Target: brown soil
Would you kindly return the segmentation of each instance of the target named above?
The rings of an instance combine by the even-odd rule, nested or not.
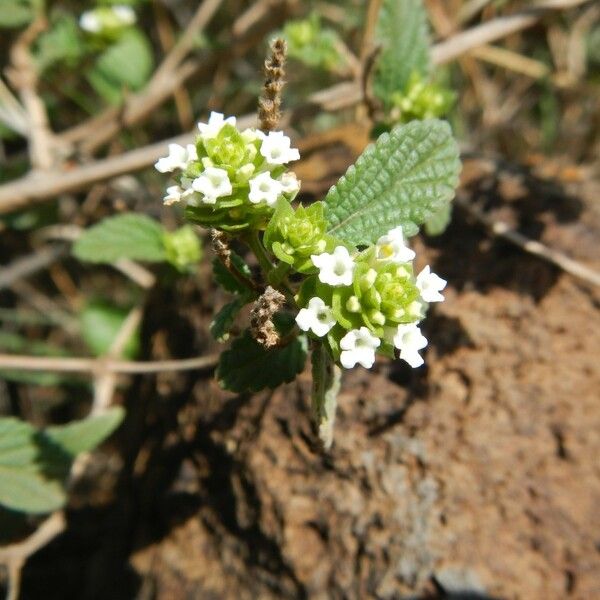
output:
[[[30,561],[24,575],[26,597],[102,599],[291,598],[443,598],[588,599],[600,597],[600,368],[600,318],[598,293],[541,261],[489,236],[457,210],[452,226],[441,238],[418,242],[421,252],[450,283],[446,300],[427,321],[427,367],[413,372],[402,364],[381,360],[370,374],[359,368],[346,376],[332,451],[323,455],[316,443],[308,408],[309,374],[275,392],[239,397],[221,391],[209,376],[195,374],[139,379],[127,393],[128,419],[120,439],[123,462],[112,481],[110,463],[92,486],[105,491],[71,510],[69,531]],[[589,265],[600,269],[598,188],[573,184],[568,191],[499,166],[494,177],[464,171],[470,197],[495,215]],[[146,337],[155,357],[177,347],[182,354],[207,348],[206,320],[223,297],[207,293],[208,275],[192,290],[189,283],[165,298],[162,290],[149,305]]]

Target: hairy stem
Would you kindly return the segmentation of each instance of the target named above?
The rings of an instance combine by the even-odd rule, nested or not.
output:
[[[325,449],[329,449],[332,445],[337,404],[337,397],[341,384],[341,370],[334,362],[322,343],[317,343],[313,349],[312,356],[312,375],[313,379],[312,390],[312,406],[313,414],[318,430],[319,437]]]

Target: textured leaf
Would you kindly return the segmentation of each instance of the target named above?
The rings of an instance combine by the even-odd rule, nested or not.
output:
[[[248,288],[235,278],[219,259],[215,258],[213,261],[213,275],[218,284],[222,286],[227,291],[231,293],[243,294],[247,292]],[[232,264],[237,271],[247,278],[251,278],[251,270],[241,257],[234,252],[231,255]]]
[[[81,334],[86,344],[96,356],[101,356],[107,353],[120,330],[128,314],[126,310],[99,302],[92,302],[84,307],[79,316],[80,320]],[[125,345],[122,353],[123,357],[131,359],[135,357],[139,349],[139,332],[135,331]]]
[[[73,458],[78,454],[91,451],[107,438],[121,423],[126,412],[120,407],[113,407],[101,415],[93,416],[63,425],[49,427],[44,430],[43,434]]]
[[[410,236],[416,234],[418,227],[453,198],[460,168],[458,148],[447,123],[437,120],[413,121],[381,135],[377,142],[366,149],[356,162],[329,192],[325,199],[330,233],[344,241],[356,245],[369,245],[395,226],[402,225],[405,235]]]
[[[163,230],[159,223],[144,215],[129,213],[107,218],[85,231],[73,246],[73,254],[80,260],[97,263],[112,263],[123,258],[146,261],[164,261],[166,256],[163,238]]]
[[[429,37],[426,12],[422,0],[383,0],[376,28],[376,42],[382,44],[382,48],[374,78],[373,86],[374,92],[385,104],[389,106],[393,92],[404,91],[412,73],[427,75],[430,68]]]
[[[231,391],[239,393],[250,391],[255,392],[265,388],[274,388],[283,383],[292,381],[298,373],[302,371],[306,359],[308,343],[305,336],[300,336],[284,347],[276,347],[267,350],[253,339],[247,330],[243,336],[234,340],[230,349],[222,353],[217,372],[217,377],[222,387]]]
[[[233,301],[225,305],[215,316],[210,325],[210,331],[213,337],[219,341],[225,341],[229,338],[229,333],[237,316],[243,307],[250,301],[251,297],[248,295],[244,295],[235,298]]]
[[[451,221],[452,211],[452,204],[447,204],[437,211],[425,222],[424,226],[426,234],[430,236],[434,236],[441,235],[446,229]]]
[[[47,479],[42,472],[42,463],[41,448],[36,439],[37,432],[31,425],[14,418],[0,418],[0,504],[8,508],[24,512],[39,513],[49,512],[61,507],[64,503],[66,498],[61,482],[55,479]]]

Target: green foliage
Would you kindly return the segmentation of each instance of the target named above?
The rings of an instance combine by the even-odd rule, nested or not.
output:
[[[163,236],[163,230],[159,223],[142,214],[127,213],[110,217],[86,230],[73,246],[73,253],[79,260],[97,263],[111,263],[124,258],[136,260],[160,262],[166,260],[166,254]]]
[[[392,97],[395,92],[404,91],[412,74],[417,73],[426,78],[430,69],[429,37],[426,11],[421,0],[383,0],[376,28],[376,40],[382,47],[374,77],[373,86],[374,92],[388,109],[392,103]]]
[[[442,234],[447,228],[451,220],[452,214],[452,204],[450,203],[444,205],[437,211],[433,213],[429,219],[425,222],[424,227],[426,234],[430,236],[437,236]]]
[[[288,44],[288,56],[314,68],[319,68],[331,71],[341,66],[343,60],[338,49],[340,41],[338,34],[333,29],[322,26],[319,15],[313,12],[308,18],[288,21],[285,25],[282,34]]]
[[[239,281],[225,266],[220,259],[216,258],[213,261],[213,275],[217,283],[223,287],[227,291],[231,293],[245,294],[249,289]],[[231,256],[232,267],[238,271],[244,278],[251,278],[251,272],[249,267],[239,255],[232,251]]]
[[[16,28],[21,27],[29,23],[35,17],[35,3],[30,0],[3,0],[0,3],[0,28]]]
[[[86,50],[81,31],[75,19],[69,15],[60,15],[52,25],[50,29],[42,34],[38,40],[35,49],[35,53],[38,69],[42,72],[53,66],[63,63],[70,67],[75,66],[85,53]]]
[[[88,76],[91,84],[104,99],[112,104],[121,100],[123,89],[137,90],[143,87],[148,80],[153,68],[153,60],[152,49],[146,36],[137,29],[132,28],[125,31],[116,42],[107,48],[98,58],[95,66]]]
[[[420,225],[452,199],[457,185],[460,165],[458,148],[447,123],[435,120],[417,121],[396,128],[389,134],[384,133],[375,143],[368,147],[355,163],[329,192],[325,200],[330,233],[348,243],[356,245],[367,245],[374,242],[392,228],[401,225],[406,236],[411,236],[417,232]]]
[[[196,265],[202,257],[202,248],[198,237],[191,226],[186,225],[173,232],[165,232],[163,238],[166,254],[166,260],[180,271],[185,271]]]
[[[122,423],[125,413],[121,407],[115,407],[102,414],[59,426],[52,426],[45,429],[43,434],[73,458],[81,453],[91,451],[110,435]]]
[[[72,461],[78,453],[92,450],[115,430],[123,419],[124,413],[121,408],[113,408],[103,415],[41,431],[37,430],[27,423],[14,418],[0,418],[0,505],[13,510],[37,514],[53,511],[63,506],[66,501],[65,480]]]
[[[252,296],[248,294],[238,296],[232,301],[224,306],[215,316],[210,325],[210,331],[212,336],[218,341],[223,342],[228,339],[236,318],[244,306],[252,300]]]
[[[429,119],[442,117],[448,113],[454,103],[456,96],[454,92],[436,83],[428,82],[415,71],[409,79],[405,91],[392,94],[392,107],[390,114],[393,121],[405,123],[417,119]]]
[[[265,388],[274,388],[283,383],[292,381],[298,373],[302,371],[306,359],[308,344],[305,336],[296,337],[285,346],[266,349],[254,340],[247,330],[242,336],[234,340],[229,350],[222,353],[217,371],[217,378],[223,388],[237,393],[250,392],[255,392]]]
[[[80,325],[82,338],[88,347],[95,356],[101,356],[107,353],[120,330],[127,316],[128,311],[100,302],[91,302],[80,312]],[[122,357],[132,359],[139,353],[139,332],[135,331],[124,346]]]

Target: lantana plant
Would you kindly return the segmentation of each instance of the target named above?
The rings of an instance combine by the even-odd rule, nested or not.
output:
[[[267,81],[259,112],[260,127],[240,130],[235,119],[213,111],[206,122],[199,123],[196,143],[185,147],[172,144],[155,169],[171,176],[163,203],[182,206],[187,221],[211,229],[215,253],[214,272],[216,281],[236,297],[217,314],[211,329],[219,340],[230,338],[244,305],[252,305],[249,325],[223,354],[216,374],[224,387],[236,392],[253,391],[290,381],[302,370],[309,347],[312,354],[313,408],[322,441],[327,448],[332,441],[336,402],[342,371],[359,367],[371,369],[378,355],[399,359],[416,369],[424,363],[422,352],[428,344],[419,327],[431,303],[442,302],[446,282],[427,266],[416,272],[414,265],[415,253],[406,242],[430,216],[448,204],[454,194],[460,167],[457,148],[448,125],[440,120],[421,120],[398,126],[369,146],[323,200],[306,205],[295,201],[301,185],[291,168],[301,155],[285,132],[276,130],[283,83],[283,41],[277,40],[267,67]],[[253,271],[233,248],[245,244],[255,256],[259,271]]]

